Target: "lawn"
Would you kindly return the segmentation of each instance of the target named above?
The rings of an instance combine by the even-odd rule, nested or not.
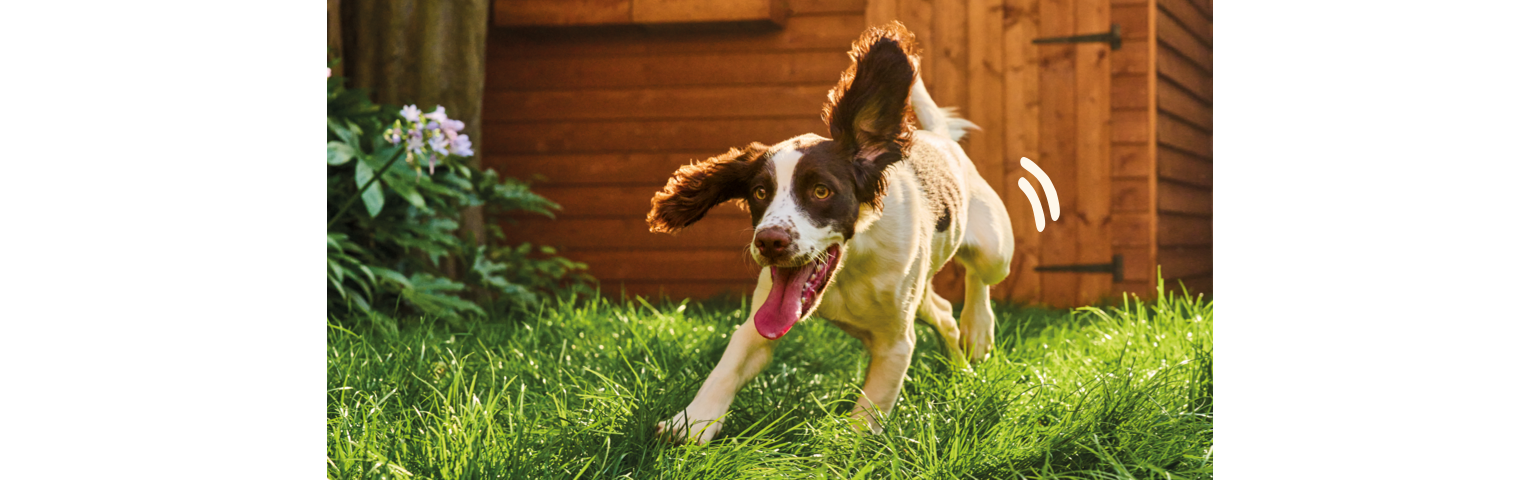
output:
[[[352,331],[333,325],[328,336],[328,478],[337,478],[981,478],[1212,478],[1212,302],[1170,294],[1156,302],[1125,300],[1114,306],[1066,311],[998,305],[996,354],[968,371],[949,364],[930,327],[918,325],[920,343],[900,400],[882,435],[859,435],[842,420],[853,404],[866,362],[860,343],[820,319],[802,322],[780,341],[771,364],[738,395],[719,438],[704,447],[663,445],[652,437],[655,424],[685,407],[724,349],[731,329],[747,317],[744,301],[655,304],[598,300],[557,302],[522,320],[457,328],[439,325],[400,331]]]

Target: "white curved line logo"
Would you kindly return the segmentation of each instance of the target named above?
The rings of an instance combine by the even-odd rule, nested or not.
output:
[[[1048,176],[1040,167],[1026,157],[1020,159],[1021,166],[1034,176],[1042,186],[1048,203],[1051,218],[1056,221],[1059,217],[1060,207],[1056,190]],[[1033,209],[1035,224],[1038,232],[1042,232],[1046,225],[1041,204],[1034,188],[1025,178],[1018,178],[1017,185],[1029,199]]]

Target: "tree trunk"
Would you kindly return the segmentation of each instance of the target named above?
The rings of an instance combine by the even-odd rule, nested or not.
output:
[[[329,21],[333,10],[339,13],[329,26],[338,32],[329,32],[329,47],[334,36],[340,38],[341,51],[332,53],[332,58],[340,57],[351,88],[368,88],[374,102],[401,105],[416,104],[422,111],[431,111],[438,105],[444,106],[449,116],[466,122],[465,131],[474,142],[476,154],[469,160],[470,167],[480,169],[481,160],[481,116],[485,69],[485,48],[490,9],[489,0],[468,0],[419,2],[408,0],[328,0]],[[483,214],[479,206],[462,211],[461,229],[472,233],[478,245],[485,243]],[[452,277],[459,277],[453,264],[445,266]]]

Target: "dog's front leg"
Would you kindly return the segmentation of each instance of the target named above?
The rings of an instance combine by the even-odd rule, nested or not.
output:
[[[771,285],[770,269],[764,268],[762,272],[751,303],[755,306],[744,323],[735,331],[723,356],[706,380],[691,403],[671,419],[659,423],[656,432],[665,438],[677,442],[694,441],[700,444],[708,443],[720,430],[725,416],[738,389],[765,367],[772,355],[774,342],[760,335],[754,325],[754,316],[768,296]]]
[[[867,344],[871,358],[863,390],[852,412],[852,419],[863,420],[870,433],[877,434],[883,431],[882,421],[892,410],[896,403],[907,371],[910,365],[916,341],[914,329],[911,322],[904,330],[885,335],[875,332],[872,339]]]

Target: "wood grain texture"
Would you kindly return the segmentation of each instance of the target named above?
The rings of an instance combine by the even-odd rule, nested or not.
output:
[[[513,224],[504,227],[505,234],[514,243],[527,241],[539,244],[561,245],[565,251],[653,249],[657,250],[686,249],[745,249],[752,239],[752,224],[746,216],[732,214],[735,207],[725,206],[676,235],[649,232],[644,219],[627,217],[611,218],[560,217],[555,220],[543,218],[520,219]]]
[[[1206,276],[1212,274],[1212,248],[1206,247],[1161,247],[1158,259],[1162,274],[1167,278],[1186,278],[1198,276]]]
[[[1040,72],[1040,153],[1037,162],[1053,181],[1059,193],[1063,217],[1042,233],[1041,263],[1047,265],[1079,264],[1078,235],[1081,222],[1072,220],[1078,211],[1080,201],[1077,162],[1078,104],[1076,100],[1076,44],[1038,45]],[[1072,35],[1076,33],[1075,4],[1070,0],[1039,0],[1040,19],[1039,37]],[[1070,273],[1041,273],[1042,302],[1056,306],[1079,305],[1080,282],[1083,275]]]
[[[1161,181],[1158,186],[1158,211],[1164,213],[1178,213],[1205,216],[1213,216],[1213,196],[1211,188],[1191,186],[1185,184],[1167,181]]]
[[[1199,67],[1208,72],[1213,71],[1211,46],[1199,39],[1166,13],[1162,11],[1158,18],[1157,23],[1160,33],[1159,42],[1168,46]]]
[[[1164,14],[1176,19],[1182,27],[1208,45],[1213,45],[1212,28],[1212,21],[1193,4],[1188,0],[1156,0],[1159,10]]]
[[[1157,138],[1159,143],[1163,148],[1170,147],[1205,158],[1212,158],[1212,134],[1170,115],[1162,113],[1157,120]]]
[[[810,51],[723,53],[676,53],[642,56],[593,57],[587,56],[505,58],[490,59],[487,68],[487,91],[492,92],[514,90],[544,90],[573,91],[592,88],[642,88],[688,86],[815,84],[832,84],[850,61],[843,50],[828,49]]]
[[[1158,245],[1162,247],[1175,246],[1205,246],[1212,245],[1213,239],[1212,231],[1213,225],[1212,218],[1205,216],[1194,216],[1167,213],[1158,215]]]
[[[651,24],[722,22],[766,21],[783,26],[789,12],[783,0],[632,0],[632,21],[636,23]]]
[[[694,119],[598,121],[490,122],[485,126],[486,134],[480,146],[485,154],[570,153],[658,152],[712,150],[745,145],[754,141],[773,143],[801,134],[827,132],[823,123],[815,114],[800,118]]]
[[[490,32],[486,51],[488,59],[543,57],[658,55],[690,53],[722,54],[727,53],[759,53],[819,50],[845,52],[851,43],[865,28],[864,14],[850,14],[811,15],[792,17],[783,29],[768,32],[758,31],[651,31],[643,29],[579,30],[537,30],[498,28]]]
[[[809,116],[809,112],[818,111],[824,102],[821,97],[830,87],[820,84],[773,86],[704,86],[590,90],[509,91],[487,93],[487,102],[499,105],[499,109],[487,111],[484,117],[486,122],[551,120],[712,119]]]
[[[1169,82],[1160,82],[1157,87],[1156,101],[1160,111],[1190,123],[1205,131],[1211,132],[1213,128],[1212,119],[1213,115],[1212,108],[1208,103],[1200,99],[1183,89]]]
[[[968,58],[969,118],[980,126],[989,125],[996,128],[972,133],[965,149],[984,179],[997,192],[1004,191],[1004,106],[1001,101],[1003,94],[1003,0],[968,0]]]
[[[1160,149],[1158,153],[1159,177],[1163,180],[1175,181],[1197,186],[1212,187],[1212,177],[1213,165],[1209,160],[1174,149]]]
[[[688,251],[676,250],[614,251],[582,251],[562,252],[570,259],[587,263],[594,276],[605,281],[627,281],[638,280],[655,282],[674,281],[754,281],[760,269],[743,249],[727,249],[715,250],[697,249]]]
[[[1212,103],[1212,74],[1189,60],[1167,45],[1160,44],[1157,51],[1156,69],[1163,80],[1169,81],[1191,93],[1196,97],[1206,102]]]
[[[499,27],[528,26],[571,26],[586,25],[627,24],[632,22],[632,0],[494,0],[493,5],[493,24]]]
[[[1074,210],[1076,220],[1080,220],[1080,263],[1108,262],[1112,256],[1112,199],[1110,198],[1112,133],[1112,70],[1109,57],[1113,50],[1105,43],[1081,43],[1075,47],[1076,136],[1075,156],[1077,189],[1080,201]],[[1075,25],[1079,32],[1091,32],[1110,25],[1110,6],[1107,0],[1079,0],[1075,4]],[[1080,281],[1080,303],[1089,303],[1104,297],[1112,291],[1112,275],[1088,275]]]
[[[1013,185],[1018,178],[1034,178],[1020,165],[1019,158],[1024,157],[1035,160],[1039,159],[1040,119],[1038,60],[1038,47],[1029,42],[1038,36],[1038,2],[1034,0],[1006,0],[1003,4],[1004,14],[1002,31],[1004,72],[1003,122],[1005,159],[1004,190],[998,192],[1005,204],[1011,223],[1015,242],[1010,276],[991,292],[1006,298],[1038,300],[1041,295],[1041,277],[1032,269],[1040,264],[1041,234],[1036,230],[1030,200]],[[1041,193],[1034,179],[1029,181]]]
[[[1144,178],[1152,173],[1154,163],[1152,154],[1146,143],[1113,143],[1111,148],[1112,162],[1112,175],[1116,178]]]

